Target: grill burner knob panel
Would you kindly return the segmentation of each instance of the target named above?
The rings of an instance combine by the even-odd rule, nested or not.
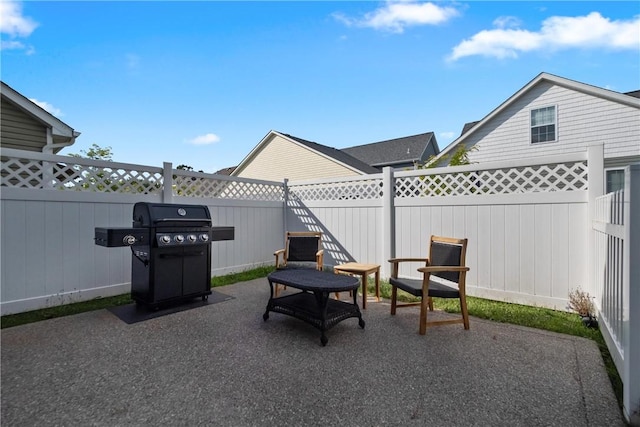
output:
[[[156,234],[157,247],[169,247],[178,246],[197,245],[208,244],[211,240],[208,233],[190,233],[186,234],[183,232],[165,232]]]

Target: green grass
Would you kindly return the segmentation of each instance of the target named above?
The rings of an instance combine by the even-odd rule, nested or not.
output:
[[[622,401],[622,382],[603,338],[599,330],[585,327],[577,314],[558,311],[542,308],[494,301],[472,297],[468,297],[468,310],[470,315],[475,317],[550,331],[587,338],[595,341],[599,348],[616,396],[620,405]],[[71,304],[1,317],[1,328],[6,328],[58,317],[76,314],[131,303],[130,293],[113,297],[99,298],[89,301]],[[247,281],[266,276],[275,269],[269,266],[212,278],[212,287],[218,287],[240,282]],[[458,300],[434,299],[434,308],[448,312],[460,313]],[[380,292],[382,298],[390,299],[391,287],[387,281],[381,281]],[[403,301],[418,301],[414,297],[400,291],[398,298]],[[368,285],[368,294],[373,295],[375,290],[372,279]]]
[[[63,305],[44,309],[3,316],[0,319],[0,326],[2,329],[58,317],[77,314],[84,312],[107,308],[121,305],[125,305],[133,302],[129,293],[111,297],[98,298],[88,301]],[[212,278],[211,283],[212,287],[217,287],[268,276],[267,275],[275,268],[271,267],[259,267],[259,268]]]
[[[213,277],[211,281],[212,283],[212,287],[226,286],[227,285],[239,282],[247,281],[263,277],[265,277],[275,269],[271,266],[258,267],[258,268],[237,273],[221,276]]]

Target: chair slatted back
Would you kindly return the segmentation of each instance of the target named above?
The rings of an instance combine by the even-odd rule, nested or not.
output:
[[[465,266],[465,246],[466,245],[439,241],[437,237],[432,237],[429,258],[429,265],[436,266]],[[459,283],[460,279],[460,272],[435,272],[431,274],[452,282]]]
[[[288,240],[287,257],[288,261],[295,262],[316,262],[316,254],[319,249],[319,236],[289,236]]]

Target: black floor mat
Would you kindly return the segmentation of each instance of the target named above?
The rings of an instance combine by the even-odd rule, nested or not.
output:
[[[235,297],[229,296],[212,290],[212,294],[208,296],[208,299],[204,301],[200,298],[173,304],[166,306],[162,306],[157,309],[151,307],[147,307],[133,303],[109,308],[107,309],[127,324],[131,324],[163,316],[174,313],[201,307],[233,299]]]

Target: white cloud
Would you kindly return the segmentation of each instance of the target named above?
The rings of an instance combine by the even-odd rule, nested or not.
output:
[[[595,49],[593,48],[640,50],[640,15],[628,20],[619,20],[613,21],[604,17],[599,12],[593,12],[585,16],[573,17],[565,17],[555,16],[544,20],[539,31],[535,32],[516,28],[519,24],[511,18],[507,21],[498,18],[494,23],[497,28],[490,30],[484,30],[463,41],[454,47],[449,59],[454,61],[467,56],[479,55],[500,58],[515,58],[521,53],[533,51],[553,51],[576,48],[581,49]]]
[[[22,16],[22,5],[20,2],[4,0],[0,2],[0,32],[8,35],[12,37],[28,37],[35,29],[39,24],[30,18]]]
[[[430,2],[425,3],[410,0],[408,1],[389,1],[383,6],[373,11],[366,14],[361,18],[351,18],[339,13],[334,13],[333,17],[348,26],[366,27],[398,33],[402,33],[406,27],[422,25],[435,25],[443,23],[460,14],[455,8],[449,7],[443,7]]]
[[[498,28],[516,28],[520,26],[521,25],[521,21],[519,18],[511,16],[503,16],[496,18],[493,22],[494,26]]]
[[[29,36],[39,24],[28,17],[22,16],[22,4],[18,2],[9,0],[0,0],[0,33],[8,36],[13,40],[2,40],[0,44],[0,50],[25,50],[27,55],[32,55],[35,51],[34,46],[26,45],[21,41],[15,40],[17,38],[24,38]]]
[[[189,144],[198,145],[207,145],[215,143],[220,141],[220,137],[212,133],[206,133],[208,134],[201,135],[187,141]]]
[[[64,115],[62,111],[58,108],[54,107],[53,105],[49,103],[44,101],[40,101],[34,98],[29,98],[29,100],[43,109],[52,115],[56,116],[57,117],[61,117]]]

